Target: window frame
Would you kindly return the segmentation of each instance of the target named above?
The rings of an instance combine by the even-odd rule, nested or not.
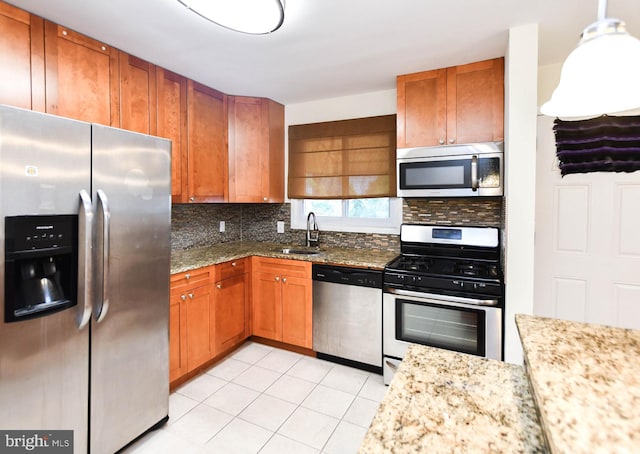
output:
[[[389,197],[390,202],[389,206],[390,214],[389,218],[384,219],[378,218],[351,218],[344,216],[337,217],[329,216],[317,216],[317,222],[320,230],[342,232],[365,233],[399,234],[402,221],[402,198]],[[306,230],[307,226],[307,214],[304,210],[304,199],[290,199],[291,205],[291,229],[297,229]],[[343,213],[345,212],[344,207],[345,200],[343,200]]]

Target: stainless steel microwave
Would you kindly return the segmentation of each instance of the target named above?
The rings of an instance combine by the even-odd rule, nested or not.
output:
[[[397,150],[397,197],[455,197],[478,196],[503,196],[503,142],[488,142],[462,145],[452,145],[436,147],[406,148]]]

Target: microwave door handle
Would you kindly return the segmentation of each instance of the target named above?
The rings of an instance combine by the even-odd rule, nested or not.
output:
[[[479,186],[478,175],[478,157],[477,155],[473,155],[471,161],[471,188],[473,192],[477,191]]]

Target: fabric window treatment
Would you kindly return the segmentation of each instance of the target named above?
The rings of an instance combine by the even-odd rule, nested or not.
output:
[[[569,174],[607,171],[612,172],[633,172],[640,169],[640,116],[605,116],[581,121],[564,121],[557,118],[554,123],[554,131],[556,139],[557,155],[562,176]]]
[[[396,115],[388,115],[348,120],[289,126],[289,158],[288,197],[298,199],[340,199],[386,197],[396,197],[396,154]]]

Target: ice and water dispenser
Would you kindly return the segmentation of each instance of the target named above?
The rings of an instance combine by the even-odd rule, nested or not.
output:
[[[42,216],[44,215],[5,217],[5,307],[4,321],[8,323],[39,317],[76,305],[77,299],[77,215]]]

